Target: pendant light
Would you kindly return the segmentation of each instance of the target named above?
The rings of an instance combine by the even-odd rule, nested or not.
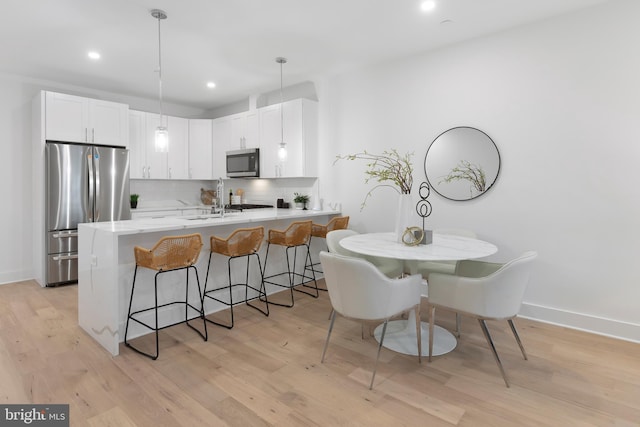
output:
[[[155,152],[168,152],[169,136],[167,128],[163,125],[162,102],[162,79],[161,56],[161,31],[160,33],[161,20],[167,19],[167,15],[164,11],[157,9],[151,10],[151,14],[158,22],[158,77],[159,99],[159,105],[160,123],[155,132]]]
[[[283,111],[284,107],[283,102],[283,75],[282,68],[283,64],[287,62],[287,59],[283,57],[276,57],[275,61],[280,64],[280,102],[281,124],[281,141],[278,148],[278,157],[280,161],[284,162],[287,158],[287,150],[286,145],[284,141],[283,130]]]

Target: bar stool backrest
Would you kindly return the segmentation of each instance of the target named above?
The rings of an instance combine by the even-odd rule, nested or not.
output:
[[[330,220],[326,225],[314,224],[312,225],[312,229],[311,236],[317,237],[326,238],[327,233],[336,230],[340,230],[347,229],[349,221],[349,216],[344,216],[340,217],[335,217]]]
[[[259,250],[264,238],[264,226],[250,228],[238,228],[225,239],[214,236],[210,237],[211,251],[217,253],[231,257],[241,256],[253,254]]]
[[[158,271],[165,271],[182,268],[189,267],[196,263],[203,245],[201,235],[197,233],[193,234],[176,236],[169,236],[161,238],[151,250],[137,246],[134,247],[134,253],[136,261],[136,265]]]
[[[269,230],[269,243],[287,246],[297,246],[307,244],[310,238],[312,225],[312,220],[302,221],[292,222],[286,230],[282,231],[273,229]]]

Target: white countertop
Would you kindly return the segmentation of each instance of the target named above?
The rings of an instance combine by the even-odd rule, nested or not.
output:
[[[240,212],[234,212],[226,213],[224,217],[209,215],[194,215],[158,218],[143,218],[121,221],[89,223],[80,224],[84,227],[121,235],[149,232],[196,228],[207,226],[237,224],[285,219],[298,219],[302,220],[319,216],[338,215],[341,211],[329,210],[306,210],[267,208],[265,209],[253,209]]]

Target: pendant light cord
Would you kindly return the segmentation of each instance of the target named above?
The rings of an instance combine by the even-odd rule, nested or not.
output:
[[[283,108],[284,110],[283,103],[283,64],[286,60],[282,59],[278,62],[280,62],[280,96],[281,128],[281,144],[284,144],[283,129]]]
[[[162,98],[162,77],[161,54],[161,19],[161,15],[158,15],[158,77],[159,85],[158,83],[159,93],[159,100],[160,122],[160,126],[163,126],[163,122],[162,105],[163,107]]]

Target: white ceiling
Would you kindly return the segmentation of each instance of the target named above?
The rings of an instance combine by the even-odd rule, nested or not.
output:
[[[213,108],[279,88],[280,69],[274,58],[282,55],[290,61],[284,65],[284,85],[287,86],[367,64],[390,60],[595,5],[609,0],[437,0],[438,6],[430,15],[420,12],[420,0],[45,0],[6,0],[0,19],[0,71],[129,95],[157,98],[158,25],[149,11],[155,8],[163,9],[169,17],[161,23],[164,101],[205,109]],[[86,58],[89,50],[98,50],[102,57],[97,63]],[[211,79],[218,86],[211,91],[204,86]]]

